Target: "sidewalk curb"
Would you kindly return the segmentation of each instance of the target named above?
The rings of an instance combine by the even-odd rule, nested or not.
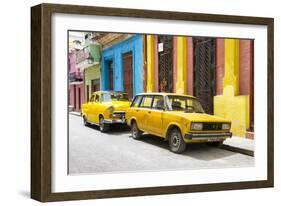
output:
[[[254,157],[254,151],[242,148],[240,148],[224,144],[219,147],[219,148],[227,150],[234,152],[240,153],[243,154]]]
[[[73,112],[69,112],[69,114],[81,117],[81,113]]]

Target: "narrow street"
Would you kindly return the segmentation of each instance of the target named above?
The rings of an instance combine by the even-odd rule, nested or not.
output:
[[[222,168],[237,167],[249,167],[254,166],[254,157],[249,156],[213,147],[208,146],[204,144],[195,144],[188,146],[187,150],[182,154],[175,154],[169,151],[168,143],[157,137],[145,134],[141,140],[135,140],[130,137],[130,132],[128,128],[113,127],[109,133],[101,133],[97,126],[84,127],[81,117],[69,114],[69,174],[96,173],[125,172],[152,171],[167,170],[190,169]]]

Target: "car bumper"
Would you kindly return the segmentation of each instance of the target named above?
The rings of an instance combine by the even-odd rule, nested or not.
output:
[[[126,123],[125,119],[106,119],[105,118],[104,123],[109,124],[126,124]]]
[[[124,111],[115,111],[115,112],[111,114],[109,118],[104,120],[105,123],[108,124],[126,124],[125,113]]]
[[[223,133],[188,133],[185,135],[185,139],[190,141],[194,140],[199,141],[221,141],[227,138],[231,138],[232,137],[232,133],[230,132],[225,132]]]

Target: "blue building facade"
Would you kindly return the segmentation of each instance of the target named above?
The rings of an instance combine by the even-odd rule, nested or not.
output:
[[[113,88],[114,91],[124,91],[124,75],[123,59],[123,55],[130,52],[132,55],[132,74],[133,94],[134,97],[138,93],[143,92],[143,38],[141,34],[137,34],[123,41],[113,45],[112,46],[102,50],[101,81],[101,90],[105,91],[110,89],[110,78],[112,78]],[[113,73],[112,77],[110,77],[110,65],[112,65]]]

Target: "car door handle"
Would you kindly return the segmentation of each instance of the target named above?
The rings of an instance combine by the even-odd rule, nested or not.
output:
[[[139,112],[139,110],[136,110],[136,112]]]
[[[148,111],[149,115],[151,112],[152,111]]]

